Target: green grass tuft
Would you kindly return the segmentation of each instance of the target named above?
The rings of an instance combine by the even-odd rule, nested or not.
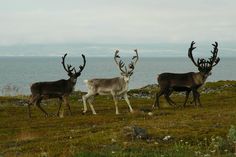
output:
[[[198,156],[233,156],[235,149],[234,141],[235,131],[232,126],[236,126],[236,81],[221,81],[207,83],[202,89],[201,99],[203,106],[202,108],[196,107],[188,102],[186,108],[180,108],[174,109],[166,103],[163,97],[160,98],[161,109],[153,111],[153,115],[148,114],[152,106],[153,98],[144,98],[134,97],[131,95],[142,93],[151,96],[159,89],[137,89],[130,92],[130,101],[135,111],[133,114],[129,113],[128,106],[124,100],[119,100],[119,104],[120,115],[115,115],[115,110],[114,103],[111,97],[107,96],[97,96],[94,102],[94,106],[98,115],[93,116],[90,110],[86,115],[82,115],[82,109],[83,105],[81,100],[82,92],[74,92],[70,98],[71,108],[74,115],[70,116],[66,106],[64,118],[59,118],[54,116],[58,108],[58,100],[45,101],[43,107],[51,116],[46,118],[38,108],[32,106],[32,119],[28,118],[27,106],[19,105],[19,101],[30,98],[26,96],[10,97],[0,97],[0,156],[8,157],[15,156],[29,157],[34,156],[64,156],[79,157],[96,156],[100,157],[107,156],[126,157],[153,156],[163,156],[168,157],[175,156],[179,157]],[[147,140],[136,139],[125,135],[124,128],[128,126],[138,126],[147,130],[150,138]],[[178,104],[182,104],[185,96],[175,93],[172,97]],[[171,137],[167,140],[162,140],[167,136]]]

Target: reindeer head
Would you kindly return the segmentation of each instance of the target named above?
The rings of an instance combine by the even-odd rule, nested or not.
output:
[[[85,66],[86,62],[85,56],[82,54],[83,61],[83,65],[80,65],[79,67],[79,71],[77,72],[74,66],[72,69],[72,65],[67,64],[67,66],[65,66],[65,59],[67,55],[66,53],[62,58],[62,62],[61,62],[65,71],[66,71],[71,80],[75,83],[77,81],[77,77],[79,77]]]
[[[211,74],[211,71],[213,67],[219,63],[220,59],[221,58],[217,57],[218,51],[218,44],[216,41],[213,45],[212,43],[213,47],[213,50],[211,51],[212,55],[211,57],[206,60],[207,59],[202,58],[198,58],[197,62],[196,63],[193,57],[192,52],[196,47],[193,47],[195,43],[196,42],[192,41],[191,45],[188,51],[188,57],[190,58],[194,65],[198,67],[198,70],[208,76],[209,75]]]
[[[135,51],[136,55],[132,57],[132,60],[128,67],[128,70],[127,67],[126,68],[125,63],[121,60],[118,61],[117,59],[121,57],[118,55],[119,51],[120,50],[116,50],[114,57],[115,62],[121,72],[121,74],[124,78],[126,82],[128,82],[130,78],[130,77],[133,73],[133,71],[138,60],[139,59],[137,49],[133,50]]]

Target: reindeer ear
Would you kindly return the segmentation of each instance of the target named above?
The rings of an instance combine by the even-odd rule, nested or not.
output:
[[[198,67],[198,71],[203,72],[203,69],[200,67]]]
[[[71,73],[67,73],[68,76],[71,77],[74,75]]]
[[[81,74],[81,72],[77,72],[79,73],[76,73],[76,77],[79,77]]]

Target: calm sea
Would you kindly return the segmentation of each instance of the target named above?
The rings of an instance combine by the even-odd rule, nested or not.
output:
[[[35,82],[40,81],[52,81],[60,79],[67,79],[68,77],[61,64],[61,57],[0,57],[0,95],[30,94],[30,85]],[[180,73],[192,71],[197,71],[197,69],[191,62],[188,58],[140,58],[140,59],[135,68],[134,74],[131,79],[130,84],[130,88],[138,88],[144,86],[148,84],[152,84],[156,83],[156,79],[157,75],[163,72],[169,72]],[[96,58],[88,57],[87,60],[87,64],[82,74],[78,79],[76,86],[76,90],[86,91],[86,88],[83,82],[84,79],[99,78],[105,78],[116,77],[120,75],[120,73],[116,66],[115,66],[113,58]],[[207,81],[230,80],[236,80],[236,72],[234,68],[236,68],[236,58],[221,58],[220,63],[213,69],[212,74]],[[82,61],[80,57],[75,57],[71,58],[67,58],[67,63],[71,64],[78,68],[81,62]],[[129,59],[125,58],[124,60],[128,63]]]

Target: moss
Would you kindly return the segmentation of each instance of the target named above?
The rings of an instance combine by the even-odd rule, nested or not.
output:
[[[220,89],[220,92],[208,93],[201,94],[202,108],[195,107],[188,102],[187,107],[174,109],[166,103],[163,97],[160,98],[161,109],[153,111],[153,115],[148,114],[151,110],[153,99],[147,99],[136,97],[131,97],[130,101],[135,111],[133,114],[129,113],[128,106],[124,100],[119,100],[119,104],[120,115],[115,115],[115,110],[114,103],[111,97],[107,96],[97,96],[94,102],[94,107],[99,115],[93,116],[90,110],[86,115],[81,115],[83,105],[81,101],[77,101],[84,94],[80,92],[76,92],[71,96],[70,101],[73,115],[69,116],[67,108],[65,106],[65,117],[61,119],[52,115],[58,110],[58,100],[47,101],[48,106],[42,105],[45,110],[50,113],[51,117],[45,118],[42,112],[37,107],[32,107],[32,119],[28,119],[27,107],[15,105],[15,101],[28,98],[27,96],[21,97],[0,97],[0,101],[4,101],[4,105],[0,104],[0,155],[9,156],[14,156],[18,153],[18,156],[53,156],[160,156],[164,154],[166,156],[193,156],[195,149],[205,153],[209,153],[210,147],[210,138],[219,136],[227,140],[227,135],[231,125],[236,125],[236,117],[235,113],[236,107],[236,90],[235,81],[220,81],[215,83],[208,83],[204,86],[208,88]],[[125,136],[123,132],[124,127],[135,125],[139,126],[147,130],[151,138],[150,141],[134,139]],[[184,96],[180,95],[173,95],[172,98],[180,104],[183,103]],[[182,140],[188,142],[188,146],[178,143]],[[172,137],[167,141],[162,140],[168,135]],[[142,89],[131,91],[136,93],[143,92]],[[221,153],[222,156],[227,156],[227,153]],[[158,89],[149,89],[153,91]],[[184,149],[179,150],[182,146]],[[205,144],[204,146],[199,146]]]

